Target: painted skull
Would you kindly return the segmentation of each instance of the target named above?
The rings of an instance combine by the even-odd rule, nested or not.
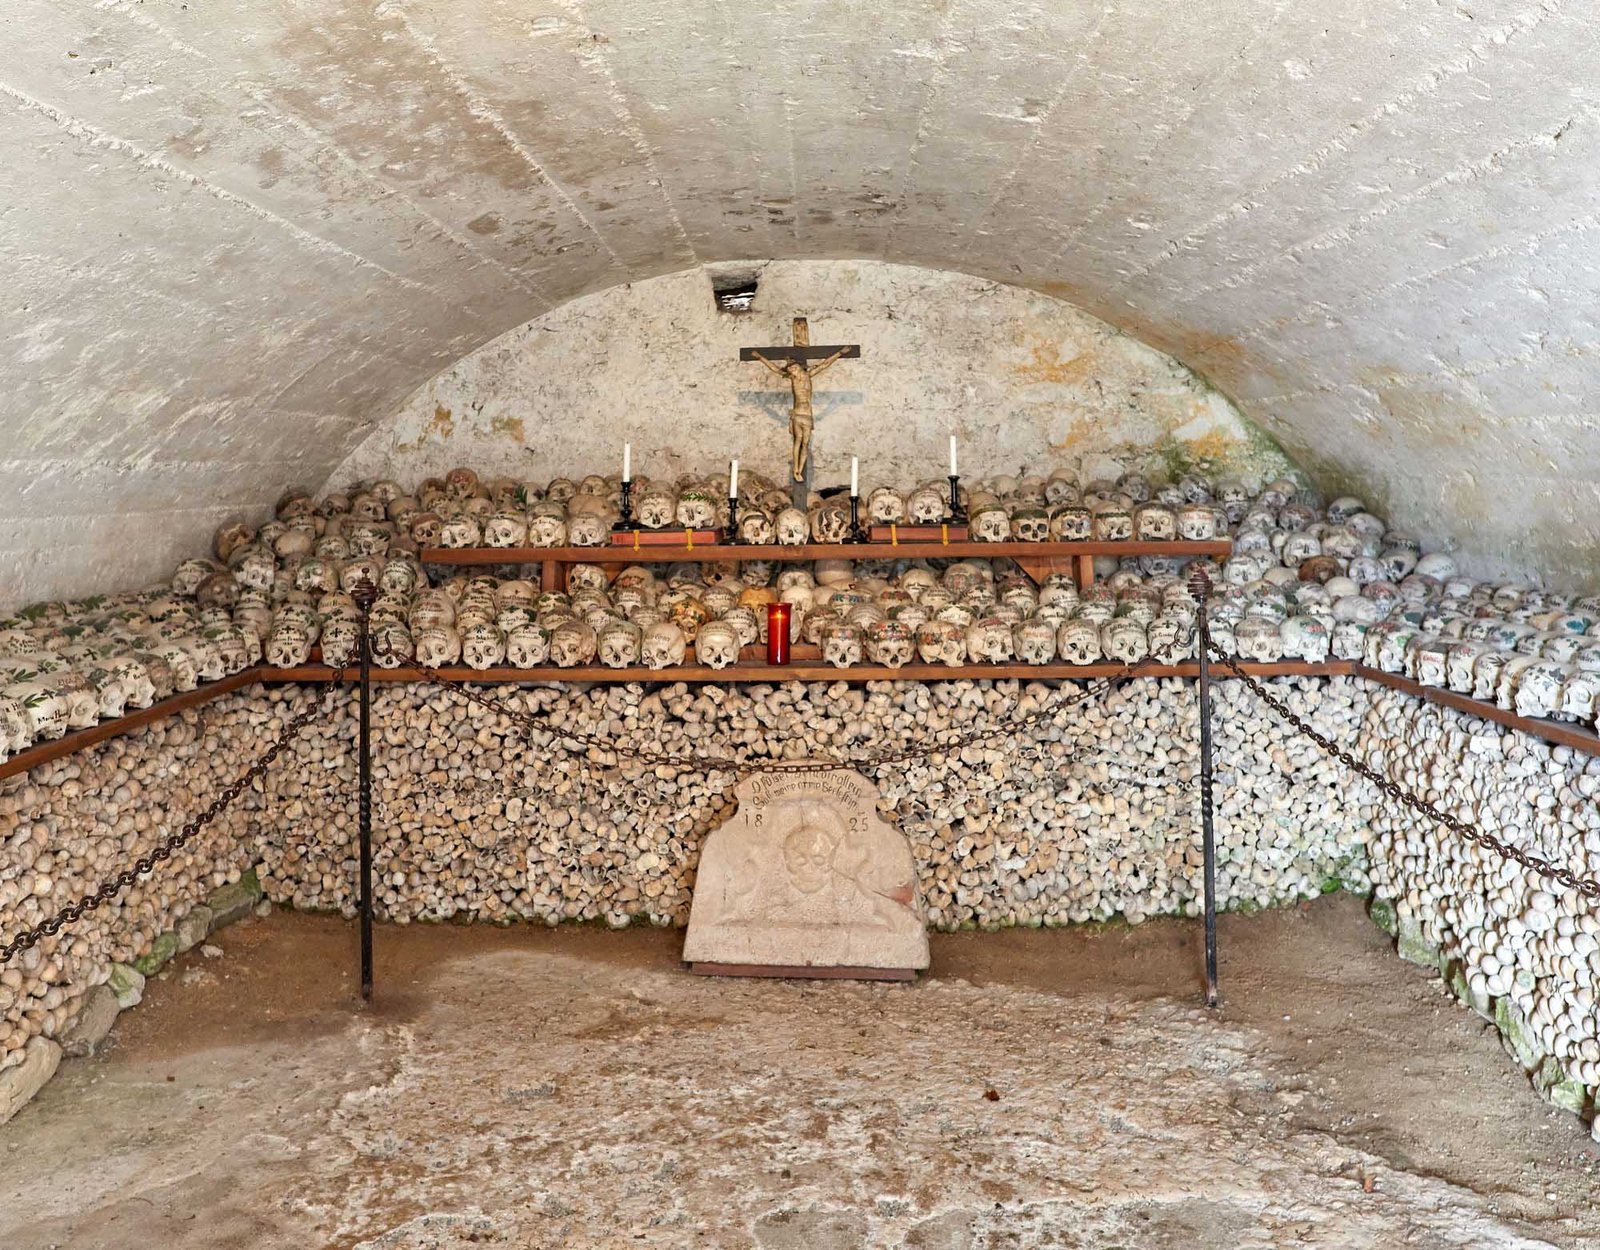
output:
[[[719,670],[729,667],[738,662],[741,644],[738,632],[734,624],[721,620],[709,620],[698,628],[695,639],[695,649],[697,662],[708,667]]]
[[[265,657],[268,663],[277,667],[296,667],[308,663],[313,640],[310,631],[297,620],[279,620],[273,627],[266,644]]]
[[[642,631],[636,626],[627,622],[613,622],[605,627],[598,635],[597,644],[598,657],[603,665],[612,668],[622,668],[638,663],[640,658],[642,642]]]
[[[567,545],[568,533],[567,523],[563,516],[554,515],[551,511],[530,512],[528,524],[528,544],[533,547],[546,548],[563,546]]]
[[[1570,666],[1541,660],[1522,668],[1517,675],[1514,688],[1514,709],[1517,715],[1524,717],[1549,718],[1562,709],[1562,689],[1570,676],[1577,671]]]
[[[501,663],[505,657],[505,638],[494,624],[482,622],[467,626],[461,632],[462,660],[468,666],[477,670],[485,670]]]
[[[532,622],[516,626],[508,632],[506,642],[507,661],[513,667],[523,669],[538,667],[546,663],[550,653],[550,634],[544,627]]]
[[[1102,506],[1093,513],[1092,527],[1094,539],[1105,541],[1125,541],[1131,539],[1133,534],[1133,519],[1131,513],[1125,508],[1113,506]]]
[[[810,527],[814,542],[826,544],[835,544],[844,542],[849,533],[849,513],[843,506],[829,502],[818,508],[810,515]]]
[[[919,626],[916,632],[916,646],[919,658],[925,663],[933,664],[938,663],[954,666],[964,664],[966,656],[964,628],[951,622],[932,620]]]
[[[415,632],[415,650],[417,662],[425,667],[436,668],[460,662],[462,642],[460,635],[454,627],[449,625],[434,625],[421,628]]]
[[[1134,663],[1144,659],[1149,653],[1149,641],[1145,625],[1129,616],[1118,616],[1101,626],[1101,648],[1107,658],[1124,663]]]
[[[1093,517],[1089,509],[1077,504],[1067,504],[1057,507],[1051,514],[1050,530],[1053,540],[1060,542],[1086,541],[1091,538],[1093,531]]]
[[[608,540],[608,525],[603,517],[587,513],[570,516],[567,525],[567,537],[571,546],[596,547],[605,545]]]
[[[863,639],[861,628],[835,619],[823,628],[820,635],[824,659],[837,668],[846,668],[861,662],[863,655]]]
[[[476,547],[482,545],[482,530],[477,519],[469,515],[462,514],[451,517],[442,524],[439,546],[450,549],[460,549]]]
[[[1084,665],[1096,663],[1103,657],[1099,628],[1093,621],[1076,617],[1065,622],[1057,630],[1057,652],[1063,661],[1071,664]]]
[[[1248,617],[1240,622],[1235,632],[1235,651],[1243,659],[1264,663],[1277,662],[1283,658],[1283,643],[1279,623],[1264,617]]]
[[[324,626],[320,638],[323,663],[335,668],[349,667],[358,660],[359,626],[353,622],[345,620],[335,620]]]
[[[1330,632],[1326,624],[1316,616],[1299,615],[1286,618],[1278,627],[1284,655],[1316,664],[1327,660],[1331,643]]]
[[[968,654],[972,662],[1003,663],[1012,660],[1014,643],[1011,624],[1002,618],[995,616],[980,618],[967,628],[965,641]]]
[[[1011,518],[1005,506],[992,502],[975,506],[970,513],[969,527],[972,540],[982,542],[1006,542],[1012,539]]]
[[[421,547],[439,547],[444,522],[442,517],[431,511],[422,511],[413,516],[408,527],[410,538]]]
[[[1149,653],[1158,661],[1165,664],[1175,664],[1193,658],[1195,653],[1195,634],[1192,624],[1184,617],[1176,615],[1163,615],[1151,623],[1147,630]]]
[[[1054,660],[1056,651],[1056,627],[1048,620],[1040,618],[1021,621],[1013,630],[1013,645],[1017,657],[1025,663],[1036,665],[1048,664]]]
[[[1050,518],[1045,510],[1038,506],[1018,507],[1011,515],[1010,527],[1014,536],[1018,541],[1035,542],[1044,542],[1050,538]]]
[[[898,669],[913,659],[915,651],[914,634],[908,625],[895,619],[876,620],[865,629],[865,642],[867,654],[872,663]]]
[[[667,620],[650,625],[643,633],[641,647],[642,658],[647,667],[654,670],[683,665],[687,649],[687,639],[682,629]]]
[[[1566,677],[1561,693],[1560,715],[1564,718],[1592,725],[1596,720],[1597,702],[1600,698],[1600,673],[1582,669],[1574,668]]]
[[[1217,513],[1212,507],[1202,504],[1186,504],[1178,509],[1175,519],[1175,529],[1179,538],[1186,541],[1209,541],[1215,538],[1219,529]]]
[[[686,529],[703,529],[713,527],[717,516],[716,502],[708,491],[691,487],[680,494],[675,511],[678,525]]]
[[[775,538],[773,522],[764,511],[757,510],[742,512],[739,519],[738,535],[741,542],[751,545],[760,546],[772,544]]]
[[[0,695],[19,704],[26,720],[29,738],[35,742],[55,740],[64,736],[68,728],[68,707],[66,699],[38,683],[25,682],[7,686],[0,691]]]
[[[571,618],[558,624],[552,633],[550,643],[550,657],[558,667],[575,667],[588,664],[596,657],[597,640],[593,629],[581,619]]]

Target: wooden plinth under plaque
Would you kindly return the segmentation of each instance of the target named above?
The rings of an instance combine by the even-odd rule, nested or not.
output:
[[[714,546],[722,542],[722,531],[718,529],[698,529],[690,531],[680,527],[656,530],[641,529],[613,530],[610,535],[610,546],[640,549],[658,547]]]
[[[873,524],[869,532],[871,542],[894,545],[909,544],[938,544],[966,542],[970,539],[969,526],[965,523],[940,525],[893,525]]]
[[[860,773],[838,768],[824,772],[776,772],[748,775],[736,788],[736,812],[707,837],[697,875],[683,957],[693,972],[709,975],[907,980],[929,965],[929,949],[915,863],[906,836],[877,816],[877,787]]]

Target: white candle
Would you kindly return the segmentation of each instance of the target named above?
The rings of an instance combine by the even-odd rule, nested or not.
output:
[[[626,482],[631,482],[631,444],[625,442],[624,449],[622,475],[622,480]]]
[[[953,434],[949,436],[950,476],[954,477],[958,475],[957,464],[956,440]]]
[[[736,499],[738,495],[738,469],[739,463],[737,459],[731,460],[730,475],[730,481],[729,492],[730,498]]]
[[[859,496],[859,488],[858,473],[859,461],[857,457],[852,457],[850,492],[852,498]]]

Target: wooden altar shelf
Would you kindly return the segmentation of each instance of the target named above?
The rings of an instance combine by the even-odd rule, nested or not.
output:
[[[261,678],[260,668],[248,668],[238,673],[153,703],[147,708],[134,710],[121,717],[102,721],[93,726],[70,732],[59,739],[38,744],[0,763],[0,779],[12,776],[116,737],[128,734],[187,709],[197,707],[222,696],[259,682]]]
[[[372,669],[374,682],[424,682],[433,680],[487,684],[528,683],[610,684],[644,683],[777,684],[790,681],[863,683],[881,681],[1014,680],[1092,680],[1120,674],[1121,664],[1068,665],[990,664],[953,666],[908,663],[899,669],[862,663],[841,669],[819,661],[805,661],[777,666],[747,662],[719,670],[695,663],[655,670],[639,667],[615,669],[599,665],[568,667],[544,666],[526,669],[496,667],[480,670],[464,666],[446,666],[436,669],[410,665],[392,669]],[[1349,676],[1354,669],[1350,661],[1309,662],[1287,661],[1275,663],[1246,663],[1241,666],[1250,676]],[[285,669],[259,668],[256,679],[265,683],[320,682],[331,680],[334,671],[319,664]],[[1137,678],[1196,677],[1198,670],[1194,662],[1149,667],[1140,671]],[[1230,675],[1219,667],[1212,669],[1216,680],[1230,680]],[[345,681],[358,680],[353,671],[347,671]]]
[[[565,588],[565,566],[579,563],[607,565],[709,561],[767,560],[782,563],[893,558],[1011,558],[1035,581],[1057,569],[1073,573],[1081,589],[1094,583],[1094,557],[1127,557],[1157,555],[1226,559],[1232,550],[1230,539],[1203,541],[1156,541],[1010,542],[891,543],[768,545],[721,544],[685,546],[632,545],[587,547],[424,548],[419,556],[423,564],[465,566],[515,564],[542,564],[542,586]]]
[[[1569,722],[1519,716],[1491,701],[1481,700],[1446,689],[1424,685],[1408,677],[1359,664],[1354,667],[1356,675],[1435,704],[1490,721],[1587,754],[1600,756],[1600,736],[1593,729]]]
[[[854,684],[876,681],[979,679],[1002,680],[1092,680],[1116,674],[1120,665],[906,665],[899,669],[862,665],[840,670],[812,658],[781,667],[748,661],[721,671],[694,664],[654,671],[642,668],[612,669],[603,666],[475,669],[459,665],[433,670],[416,666],[371,670],[375,683],[443,681],[495,684],[540,683],[603,684],[667,682],[744,684],[776,684],[788,681],[843,681]],[[0,763],[0,779],[10,777],[193,708],[253,684],[325,683],[335,671],[318,663],[294,668],[257,666],[140,709],[31,748]],[[1240,667],[1251,676],[1359,676],[1439,705],[1479,717],[1589,755],[1600,756],[1600,734],[1572,723],[1520,717],[1495,705],[1349,661],[1312,662],[1286,661],[1274,663],[1243,663]],[[1193,662],[1141,670],[1140,678],[1196,677],[1198,668]],[[1216,680],[1231,680],[1227,665],[1212,667]],[[359,679],[354,669],[345,671],[347,684]]]

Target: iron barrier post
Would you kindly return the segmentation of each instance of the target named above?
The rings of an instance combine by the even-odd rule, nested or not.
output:
[[[1196,632],[1198,667],[1198,693],[1200,728],[1200,795],[1204,866],[1204,909],[1206,1000],[1208,1007],[1215,1008],[1219,1005],[1217,961],[1216,867],[1213,788],[1214,772],[1211,726],[1211,704],[1209,650],[1208,603],[1212,588],[1210,576],[1203,567],[1196,567],[1191,574],[1188,587],[1197,604]]]
[[[377,596],[377,587],[369,580],[364,579],[353,588],[352,594],[359,611],[359,778],[358,801],[360,870],[359,895],[361,961],[361,992],[363,1001],[370,1001],[373,985],[372,919],[373,915],[371,789],[371,649],[370,612]]]

